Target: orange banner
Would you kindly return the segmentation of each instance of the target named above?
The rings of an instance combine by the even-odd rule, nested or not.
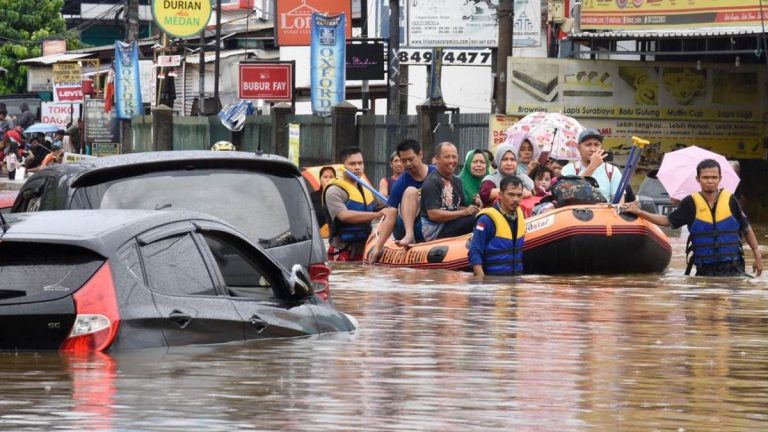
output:
[[[345,33],[345,39],[351,39],[352,31],[351,1],[327,0],[281,0],[276,2],[276,45],[281,46],[309,46],[312,13],[320,13],[324,15],[336,15],[343,12],[346,18]]]

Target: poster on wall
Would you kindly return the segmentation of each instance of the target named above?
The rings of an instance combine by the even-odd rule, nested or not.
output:
[[[751,0],[688,0],[684,1],[670,0],[655,0],[651,1],[631,0],[602,1],[598,0],[584,0],[581,7],[581,28],[588,30],[607,30],[611,29],[632,30],[683,28],[687,30],[725,26],[731,27],[762,26],[760,8],[764,13],[768,13],[768,3]]]
[[[311,85],[311,102],[313,114],[325,116],[330,115],[332,106],[342,102],[345,97],[345,41],[344,37],[345,15],[341,14],[333,16],[327,16],[313,13],[312,20],[312,36],[310,53],[311,75],[310,79]]]
[[[408,47],[498,47],[498,1],[490,0],[470,0],[466,1],[446,0],[408,0],[407,20]],[[514,0],[513,47],[538,47],[541,42],[541,1]]]
[[[612,61],[522,59],[510,57],[508,63],[510,74],[507,84],[507,114],[522,116],[536,111],[559,112],[576,118],[584,126],[600,130],[605,136],[604,147],[613,148],[617,164],[622,165],[628,155],[633,135],[650,140],[651,144],[643,153],[641,168],[655,169],[665,152],[693,145],[704,147],[733,159],[763,158],[765,153],[762,133],[766,110],[766,94],[765,71],[758,67],[743,66],[737,69],[729,65],[702,65],[683,63]]]

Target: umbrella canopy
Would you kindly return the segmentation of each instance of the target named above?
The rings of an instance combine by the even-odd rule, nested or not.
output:
[[[720,187],[730,191],[734,192],[740,181],[738,176],[724,156],[696,146],[691,146],[684,149],[678,150],[665,154],[658,172],[657,176],[671,198],[681,200],[692,193],[700,191],[700,186],[696,178],[696,166],[705,159],[713,159],[719,163],[722,177]]]
[[[577,137],[584,128],[580,123],[571,117],[558,113],[534,112],[526,116],[511,126],[507,131],[508,136],[512,131],[520,131],[528,133],[536,139],[542,151],[549,151],[550,159],[560,159],[575,160],[579,158]]]
[[[50,133],[55,132],[60,129],[57,125],[45,123],[36,123],[24,130],[24,134],[37,133]]]

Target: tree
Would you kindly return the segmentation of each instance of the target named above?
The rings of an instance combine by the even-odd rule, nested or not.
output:
[[[66,32],[65,22],[60,12],[64,4],[64,0],[0,0],[0,66],[8,71],[0,75],[0,95],[26,92],[26,66],[20,65],[18,61],[42,55],[42,40],[49,38],[63,38],[67,40],[67,47],[72,48],[78,45],[77,34]]]

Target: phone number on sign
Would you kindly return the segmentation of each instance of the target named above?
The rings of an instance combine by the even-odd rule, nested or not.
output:
[[[447,49],[443,51],[443,65],[490,66],[492,61],[492,53],[490,49]],[[431,49],[424,49],[404,48],[399,50],[398,57],[400,64],[409,65],[427,65],[432,64],[433,57],[433,53]]]

